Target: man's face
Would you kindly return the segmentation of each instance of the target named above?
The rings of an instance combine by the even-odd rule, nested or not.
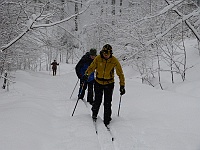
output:
[[[103,53],[103,57],[106,59],[109,59],[111,54],[109,54]]]
[[[91,59],[95,59],[96,56],[94,56],[90,55]]]
[[[109,59],[111,55],[111,54],[110,50],[106,51],[103,51],[103,56],[105,59]]]

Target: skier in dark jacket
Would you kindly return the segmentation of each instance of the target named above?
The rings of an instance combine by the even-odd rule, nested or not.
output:
[[[57,66],[58,65],[60,64],[56,62],[56,60],[54,60],[54,62],[51,63],[53,72],[53,76],[56,76]]]
[[[89,52],[88,52],[82,57],[78,63],[75,68],[76,72],[77,75],[80,80],[80,86],[79,90],[78,99],[82,99],[83,100],[85,94],[85,90],[87,89],[88,86],[87,101],[88,102],[92,105],[93,101],[93,93],[94,77],[94,72],[89,76],[87,81],[84,80],[83,77],[88,67],[92,62],[96,56],[97,51],[95,51],[97,50],[93,48],[89,50],[91,51]]]

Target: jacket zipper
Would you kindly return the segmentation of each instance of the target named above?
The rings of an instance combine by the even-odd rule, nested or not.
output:
[[[104,69],[103,80],[104,78],[105,72],[107,63],[107,59],[105,65]],[[103,83],[104,85],[104,80]]]

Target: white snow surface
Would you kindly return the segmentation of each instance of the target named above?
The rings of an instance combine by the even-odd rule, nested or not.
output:
[[[110,140],[104,136],[105,131],[99,129],[99,137],[97,136],[88,110],[82,101],[79,100],[75,113],[71,116],[77,100],[78,84],[71,99],[70,96],[78,79],[77,78],[74,70],[75,64],[68,64],[60,63],[57,76],[52,76],[52,72],[46,72],[16,71],[14,80],[16,83],[10,85],[9,92],[0,88],[0,150],[101,150],[105,149],[112,150],[106,147],[102,141]],[[200,70],[200,58],[197,51],[194,47],[194,41],[190,41],[187,47],[189,47],[188,64],[195,66],[186,72],[186,82],[178,81],[173,84],[166,82],[165,85],[166,89],[162,90],[158,88],[154,88],[148,85],[142,84],[136,72],[129,67],[123,67],[126,79],[126,94],[122,96],[121,108],[119,118],[117,115],[119,100],[119,88],[118,79],[116,78],[115,88],[113,97],[111,129],[115,138],[114,147],[119,150],[200,150]],[[102,105],[99,114],[102,118],[103,114],[103,107]],[[0,83],[2,86],[3,78]]]

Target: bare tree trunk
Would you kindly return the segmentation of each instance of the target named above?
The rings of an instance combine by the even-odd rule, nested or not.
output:
[[[173,61],[171,57],[170,62],[170,67],[171,77],[172,83],[174,83],[174,79],[173,68]]]
[[[158,49],[158,45],[157,47],[157,56],[158,70],[158,81],[161,88],[163,91],[163,88],[161,82],[160,68],[160,61]]]
[[[200,41],[197,40],[198,45],[198,49],[199,55],[200,57]]]
[[[114,19],[115,13],[115,0],[111,0],[112,10],[112,14]],[[115,20],[112,20],[112,25],[114,25],[115,24]]]
[[[75,16],[75,31],[78,31],[78,16]],[[75,14],[78,14],[78,5],[79,4],[75,3]],[[76,0],[76,1],[77,1],[78,0]]]
[[[182,22],[182,36],[183,48],[184,54],[183,52],[184,56],[184,60],[183,63],[184,61],[183,66],[183,70],[182,77],[183,81],[185,81],[186,75],[186,50],[185,46],[184,37],[183,38],[184,32],[183,34],[184,30],[183,32],[183,26],[184,22]]]
[[[66,56],[66,61],[67,65],[69,62],[68,58],[69,60],[69,52],[68,51],[70,50],[67,50],[66,53],[67,53]]]
[[[40,57],[39,64],[39,71],[43,70],[42,69],[42,61]]]
[[[172,83],[174,83],[174,79],[173,66],[173,58],[174,52],[174,48],[173,44],[171,44],[171,52],[170,63],[170,67],[171,79]],[[170,40],[171,38],[171,43],[173,42],[173,38],[171,33],[171,37]],[[170,52],[169,53],[170,55]]]
[[[7,72],[6,69],[4,75],[5,79],[4,77],[4,82],[2,88],[5,89],[7,82]]]
[[[122,0],[120,0],[120,15],[122,14],[122,10],[121,7],[122,9],[122,4],[123,4]]]
[[[73,53],[73,49],[71,49],[72,61],[72,65],[73,63],[74,57]]]

